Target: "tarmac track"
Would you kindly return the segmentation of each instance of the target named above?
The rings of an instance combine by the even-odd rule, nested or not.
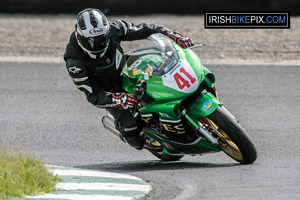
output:
[[[300,139],[299,133],[300,111],[299,103],[300,99],[300,66],[208,66],[216,76],[216,86],[227,109],[233,113],[251,136],[258,150],[258,159],[253,165],[240,165],[222,153],[199,156],[185,156],[181,161],[168,163],[159,161],[148,152],[134,150],[102,127],[101,119],[105,112],[89,104],[86,100],[84,94],[77,90],[68,76],[64,65],[60,63],[47,64],[39,63],[26,63],[0,62],[0,134],[1,142],[11,147],[17,147],[40,158],[47,164],[68,166],[105,171],[127,173],[140,177],[149,182],[155,187],[149,199],[261,199],[300,199],[300,160],[298,155]]]

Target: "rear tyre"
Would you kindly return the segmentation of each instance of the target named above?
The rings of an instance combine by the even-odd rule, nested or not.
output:
[[[207,117],[200,119],[201,123],[204,123],[216,130],[222,135],[223,141],[220,139],[219,147],[229,156],[242,164],[251,164],[256,160],[257,156],[257,151],[254,145],[249,136],[246,132],[240,125],[226,110],[219,106],[212,114]]]

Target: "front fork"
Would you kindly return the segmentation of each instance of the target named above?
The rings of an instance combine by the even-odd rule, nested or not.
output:
[[[199,128],[197,130],[200,134],[210,142],[211,142],[212,145],[218,145],[218,139],[213,136],[204,125],[199,122],[198,121],[199,125]]]

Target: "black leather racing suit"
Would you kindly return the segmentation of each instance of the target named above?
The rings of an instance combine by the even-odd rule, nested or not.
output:
[[[115,20],[110,22],[110,27],[111,37],[109,46],[104,56],[98,59],[94,59],[87,55],[78,45],[74,32],[71,34],[69,43],[68,43],[64,57],[69,74],[77,88],[85,93],[88,101],[98,107],[107,109],[114,117],[116,121],[116,127],[122,134],[125,138],[132,137],[136,137],[141,130],[142,124],[140,117],[134,118],[128,110],[115,109],[112,105],[112,93],[118,92],[122,92],[120,75],[122,67],[126,60],[124,53],[120,45],[121,41],[128,41],[144,39],[155,33],[161,33],[166,35],[172,32],[170,30],[159,25],[142,23],[137,26],[122,20]]]

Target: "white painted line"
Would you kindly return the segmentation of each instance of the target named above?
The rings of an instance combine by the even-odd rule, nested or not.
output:
[[[123,190],[132,191],[137,191],[148,192],[151,190],[151,186],[150,185],[130,184],[110,183],[63,183],[59,182],[56,186],[57,189],[60,190],[106,190],[125,191]]]
[[[123,178],[137,180],[143,180],[141,179],[130,175],[124,174],[120,174],[108,172],[83,170],[50,170],[53,174],[61,176],[92,176],[96,177],[113,178]]]
[[[279,61],[271,60],[247,60],[249,59],[243,60],[224,59],[201,59],[201,63],[204,65],[238,65],[263,66],[299,66],[300,68],[300,60],[283,60]]]
[[[16,56],[1,56],[0,58],[0,62],[16,62],[21,63],[19,62],[32,63],[64,63],[63,57],[34,57]]]
[[[247,59],[243,60],[237,59],[202,59],[200,58],[202,63],[205,65],[238,65],[236,66],[243,65],[247,65],[251,66],[255,65],[262,66],[270,66],[268,65],[275,66],[300,66],[300,60],[278,60],[280,61],[272,60],[255,60],[251,59],[251,60]],[[15,56],[0,56],[0,62],[15,62],[36,63],[64,63],[63,57],[35,57]]]
[[[67,200],[134,200],[143,198],[152,190],[152,186],[141,179],[130,175],[99,171],[85,170],[74,168],[65,167],[49,165],[46,165],[51,172],[56,175],[63,180],[66,176],[76,177],[73,182],[58,182],[56,186],[56,192],[53,193],[51,192],[47,194],[34,196],[28,196],[21,198],[30,200],[39,199]],[[118,181],[118,183],[100,182],[85,182],[89,177],[100,177],[101,182],[101,178],[116,178]],[[128,183],[121,182],[125,179],[138,180],[143,182],[140,184],[137,183],[129,184],[127,180],[125,181]],[[83,180],[84,182],[80,182]]]
[[[78,200],[132,200],[135,198],[131,197],[118,196],[100,195],[87,195],[69,194],[47,194],[45,195],[31,196],[27,196],[26,199],[61,199]]]

